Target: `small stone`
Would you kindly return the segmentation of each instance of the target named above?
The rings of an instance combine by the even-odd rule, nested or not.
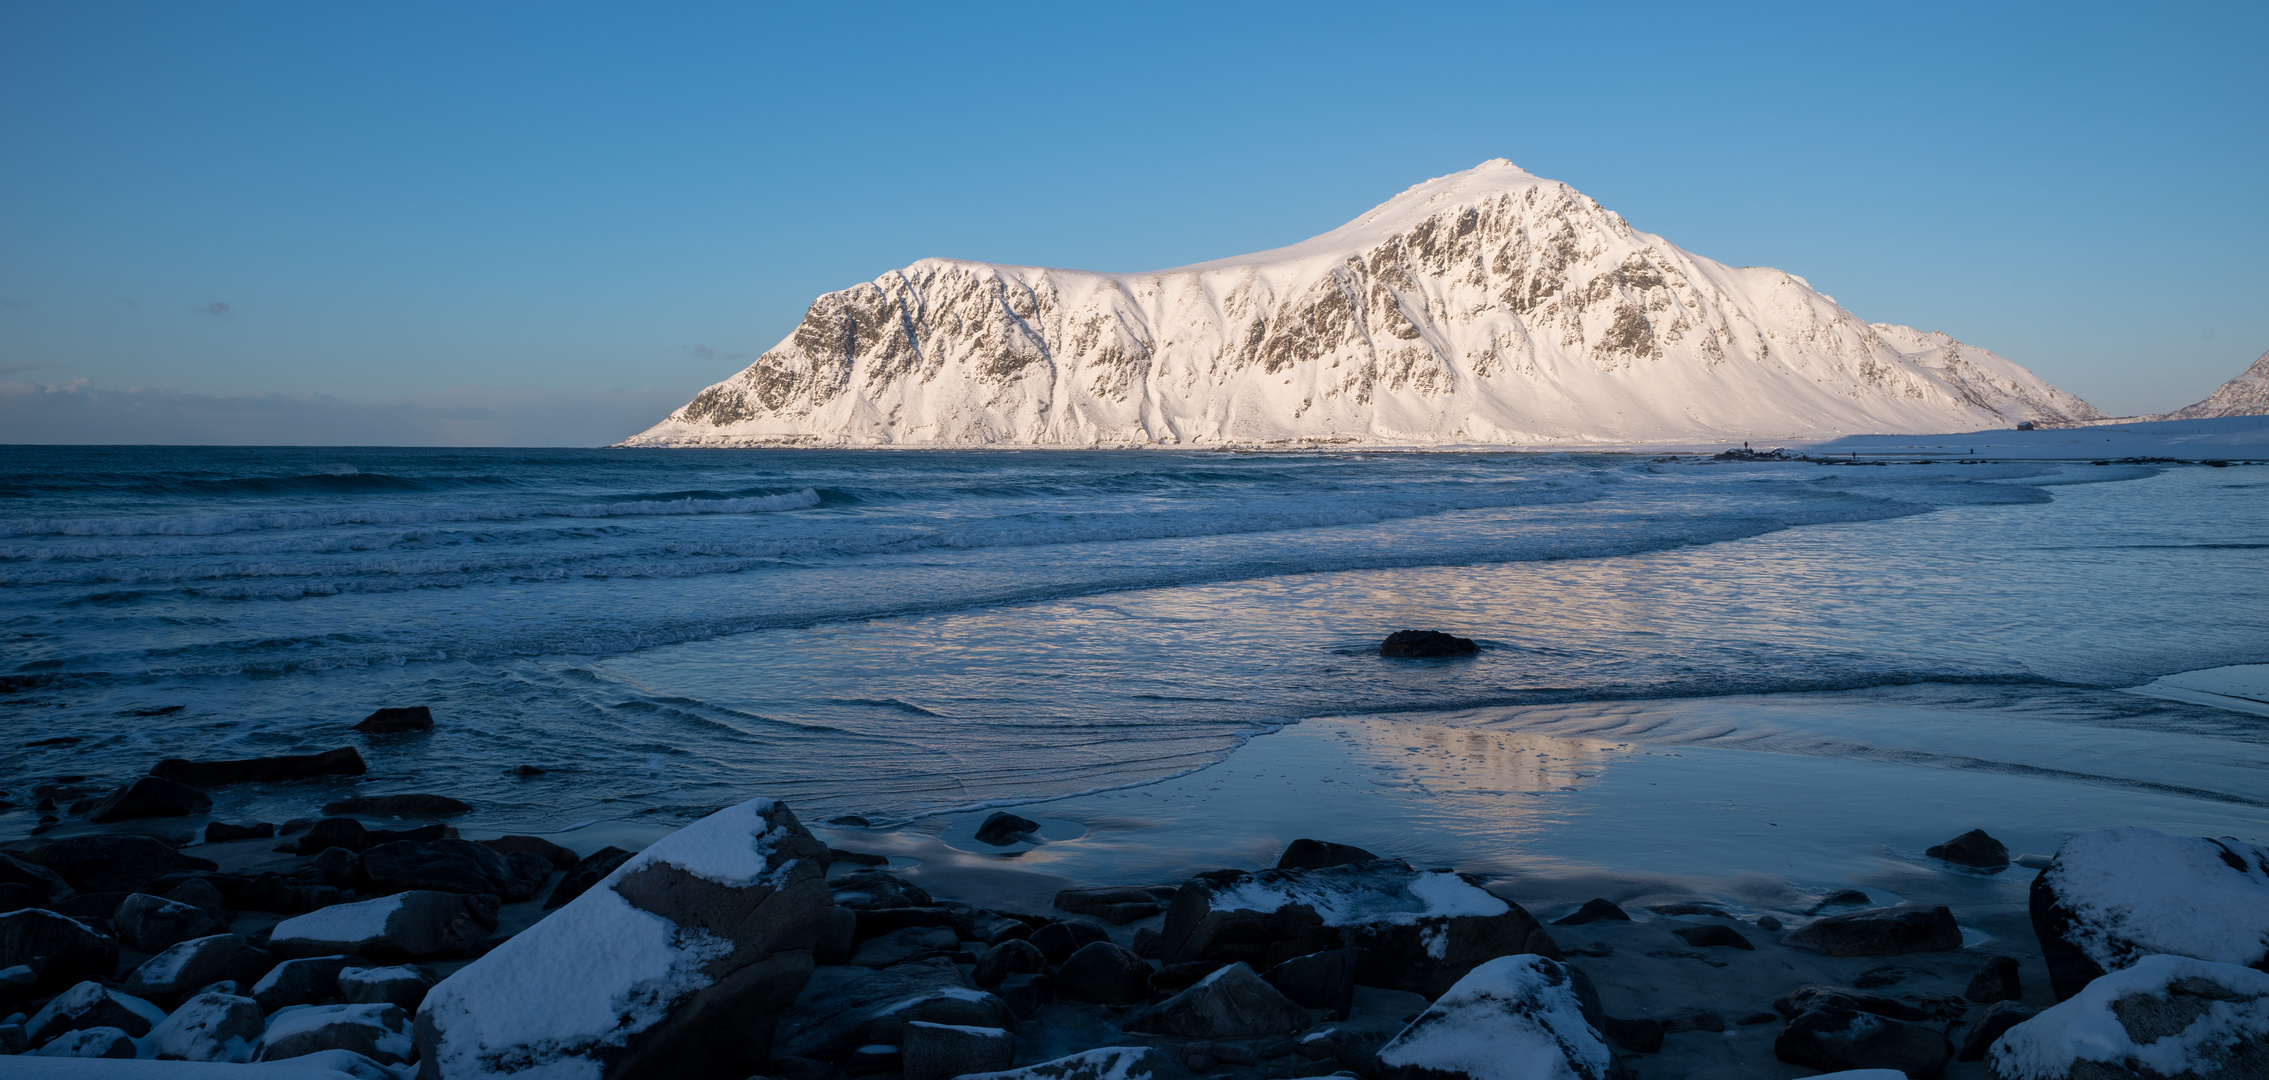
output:
[[[1735,1022],[1740,1026],[1753,1026],[1778,1022],[1781,1018],[1778,1014],[1770,1011],[1759,1011],[1742,1016]]]
[[[1020,841],[1041,828],[1038,822],[1005,812],[993,812],[976,829],[975,837],[978,841],[995,846],[1006,846]]]
[[[1472,640],[1455,636],[1436,630],[1401,630],[1390,634],[1379,647],[1381,657],[1408,658],[1437,658],[1476,655],[1479,646]]]
[[[913,1020],[903,1027],[901,1049],[904,1080],[944,1080],[968,1074],[1006,1070],[1014,1060],[1014,1036],[1004,1029],[940,1024]]]
[[[1586,902],[1574,912],[1554,921],[1554,925],[1578,925],[1605,920],[1629,921],[1631,917],[1618,906],[1605,898],[1595,898]]]
[[[2004,844],[1981,830],[1972,830],[1943,844],[1930,847],[1926,852],[1927,856],[1967,867],[1995,872],[2005,869],[2009,864],[2009,852]]]
[[[886,866],[889,860],[887,856],[876,854],[830,848],[829,857],[831,862],[844,862],[866,866]]]
[[[1696,947],[1726,947],[1754,951],[1755,946],[1731,927],[1715,923],[1694,926],[1674,927],[1671,932],[1689,945]]]
[[[380,708],[354,726],[355,730],[369,734],[386,734],[430,730],[434,724],[429,706]]]
[[[1984,1004],[2018,1000],[2022,995],[2018,963],[2013,957],[1995,956],[1987,959],[1970,981],[1964,995],[1968,1000]]]
[[[1130,951],[1105,941],[1093,941],[1081,946],[1062,962],[1055,975],[1055,991],[1061,997],[1109,1005],[1132,1005],[1148,998],[1151,969],[1148,963]]]

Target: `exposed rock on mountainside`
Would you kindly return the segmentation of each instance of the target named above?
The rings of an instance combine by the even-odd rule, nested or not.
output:
[[[2172,420],[2189,420],[2215,417],[2269,414],[2269,351],[2265,353],[2243,372],[2226,383],[2206,399],[2157,418]]]
[[[1859,432],[1923,432],[2096,419],[2098,411],[1998,356],[1939,334],[1864,322],[1795,276],[1767,268],[1729,268],[1642,232],[1572,188],[1498,160],[1414,187],[1343,227],[1288,248],[1163,271],[1121,275],[931,259],[817,300],[789,338],[625,445],[1098,445],[1594,443],[1812,437]]]

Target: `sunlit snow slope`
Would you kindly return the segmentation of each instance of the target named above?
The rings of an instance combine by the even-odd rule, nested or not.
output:
[[[1950,431],[2097,418],[2097,410],[1990,352],[1906,327],[1867,324],[1790,273],[1720,265],[1639,230],[1568,186],[1498,160],[1413,187],[1341,228],[1287,248],[1151,273],[1112,274],[931,259],[815,301],[795,332],[740,373],[714,386],[626,445],[839,445],[1612,444],[1833,437],[1840,434]]]
[[[2183,420],[2217,417],[2269,414],[2269,353],[2265,353],[2243,372],[2219,388],[2205,400],[2164,415],[2158,419]]]

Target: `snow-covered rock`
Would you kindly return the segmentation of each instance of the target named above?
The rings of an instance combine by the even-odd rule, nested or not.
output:
[[[2215,417],[2269,414],[2269,351],[2265,353],[2243,372],[2226,383],[2205,400],[2155,418],[2165,420],[2189,420]]]
[[[1100,1048],[1015,1069],[995,1072],[970,1074],[959,1080],[1175,1080],[1186,1075],[1185,1071],[1160,1049],[1146,1046],[1118,1046]]]
[[[164,1011],[142,999],[106,988],[102,984],[89,980],[77,984],[50,1001],[25,1023],[26,1034],[33,1045],[41,1045],[63,1032],[101,1026],[119,1028],[132,1037],[141,1037],[165,1017]]]
[[[1417,871],[1399,860],[1385,859],[1313,869],[1267,870],[1234,876],[1215,875],[1193,879],[1179,890],[1163,922],[1158,957],[1168,963],[1202,960],[1244,961],[1260,969],[1323,950],[1345,947],[1357,950],[1355,982],[1437,996],[1486,959],[1525,952],[1528,937],[1541,927],[1524,910],[1447,871]]]
[[[1953,1058],[1956,1049],[1938,1028],[1896,1020],[1874,1013],[1824,1004],[1797,1014],[1775,1039],[1774,1048],[1778,1060],[1822,1070],[1888,1069],[1915,1080],[1928,1080],[1939,1075]]]
[[[1560,963],[1531,954],[1500,957],[1474,968],[1377,1052],[1379,1062],[1404,1080],[1605,1080],[1611,1068],[1611,1051],[1586,1020],[1568,969]]]
[[[896,1043],[895,1032],[910,1020],[1010,1028],[1016,1021],[1000,998],[974,988],[959,967],[943,957],[897,965],[853,978],[815,982],[796,999],[779,1024],[779,1040],[788,1056],[835,1060],[870,1042]],[[1007,1022],[984,1022],[997,1009]]]
[[[2031,885],[2031,916],[2058,999],[2069,998],[2102,973],[2122,969],[2146,954],[2166,954],[2254,967],[2269,965],[2269,849],[2228,838],[2171,837],[2146,828],[2128,827],[2085,833],[2068,839]]]
[[[347,1050],[389,1065],[411,1060],[416,1054],[408,1015],[392,1004],[358,1004],[293,1007],[269,1018],[257,1056],[263,1062],[282,1060],[329,1050]]]
[[[136,968],[125,981],[126,992],[146,998],[164,999],[225,980],[251,981],[266,973],[267,953],[250,945],[245,937],[235,934],[219,934],[183,941],[164,950]]]
[[[131,1036],[119,1028],[102,1026],[69,1031],[59,1035],[32,1052],[33,1056],[71,1058],[111,1059],[132,1058],[136,1056],[137,1050]]]
[[[425,995],[439,981],[434,972],[421,966],[401,965],[384,967],[348,967],[340,970],[336,978],[340,996],[349,1004],[390,1003],[413,1013],[419,1008]]]
[[[2093,1080],[2215,1077],[2233,1080],[2269,1075],[2269,974],[2239,966],[2168,955],[2150,955],[2095,980],[2072,997],[2007,1031],[1987,1052],[1987,1065],[1997,1080]]]
[[[710,388],[626,445],[1219,445],[1298,441],[1406,444],[1699,442],[1830,437],[1857,432],[1938,432],[2095,418],[2097,411],[2003,358],[1936,333],[1864,322],[1796,276],[1765,267],[1726,267],[1643,232],[1568,186],[1498,160],[1414,186],[1341,228],[1286,248],[1149,273],[1111,274],[930,258],[814,302],[796,331],[740,373]]]
[[[292,1005],[337,1003],[341,998],[338,975],[347,968],[372,966],[364,958],[348,955],[331,955],[287,960],[278,964],[252,985],[250,993],[265,1012],[275,1012]]]
[[[264,1033],[264,1017],[258,1005],[249,997],[207,991],[187,999],[150,1031],[147,1041],[155,1057],[168,1060],[246,1062],[253,1059]]]
[[[831,901],[824,877],[829,855],[782,802],[762,798],[720,811],[652,844],[572,902],[442,981],[428,993],[417,1019],[422,1075],[430,1079],[526,1074],[547,1077],[750,1075],[768,1067],[775,1020],[811,976],[813,944]]]
[[[304,958],[336,954],[351,954],[378,959],[415,959],[460,954],[484,939],[497,925],[498,904],[495,897],[424,890],[416,890],[359,902],[335,905],[284,920],[273,928],[267,948],[279,956]]]

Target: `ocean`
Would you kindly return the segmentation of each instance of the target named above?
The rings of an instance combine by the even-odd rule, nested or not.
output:
[[[365,777],[215,790],[217,818],[283,821],[350,793],[437,792],[472,802],[467,832],[648,836],[758,794],[786,798],[807,823],[862,816],[826,835],[891,851],[900,866],[1002,859],[1057,881],[1109,882],[1266,860],[1291,835],[1317,835],[1437,864],[1528,874],[1861,879],[1972,826],[2036,852],[2081,829],[2124,823],[2269,840],[2269,717],[2129,692],[2169,673],[2269,661],[2269,470],[2144,464],[1735,462],[1604,454],[0,447],[0,731],[0,840],[35,829],[34,788],[107,789],[167,757],[234,758],[358,745],[371,764]],[[1470,660],[1382,660],[1378,640],[1403,628],[1447,630],[1482,643]],[[1045,822],[1044,842],[997,851],[967,839],[984,810],[1009,806]],[[430,705],[432,733],[364,737],[350,727],[376,707]]]

